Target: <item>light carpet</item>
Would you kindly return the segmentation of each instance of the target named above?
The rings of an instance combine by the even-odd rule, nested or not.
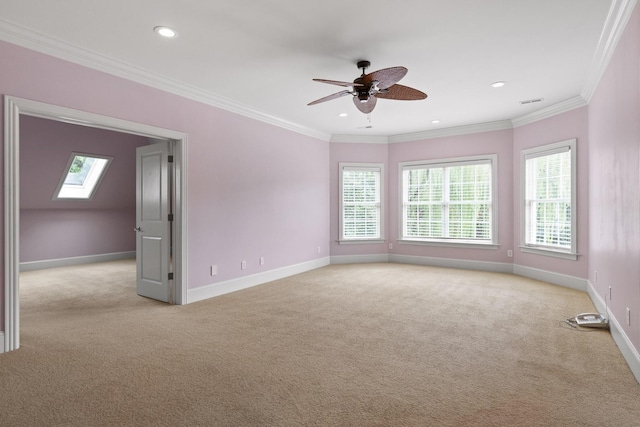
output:
[[[397,264],[334,265],[187,306],[171,306],[135,295],[135,262],[122,261],[28,272],[21,274],[21,349],[0,355],[0,426],[510,426],[640,426],[640,387],[607,331],[582,332],[560,326],[559,320],[594,308],[586,293],[512,275]]]

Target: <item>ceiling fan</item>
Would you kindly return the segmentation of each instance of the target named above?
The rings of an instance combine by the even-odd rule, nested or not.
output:
[[[319,99],[309,103],[308,105],[313,105],[348,95],[352,95],[354,104],[363,113],[368,114],[372,112],[376,105],[377,98],[400,100],[419,100],[424,99],[428,96],[419,90],[409,87],[397,84],[406,74],[409,71],[404,67],[394,67],[383,69],[365,75],[365,70],[370,66],[370,62],[365,60],[357,61],[357,67],[362,70],[362,75],[352,82],[348,82],[320,79],[312,79],[314,81],[346,87],[347,89]]]

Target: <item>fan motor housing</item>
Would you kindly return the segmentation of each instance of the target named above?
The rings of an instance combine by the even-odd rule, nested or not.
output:
[[[365,86],[360,86],[354,87],[354,96],[358,96],[357,97],[360,101],[361,102],[367,102],[369,98],[369,92],[370,88],[369,86],[365,84],[363,77],[359,77],[354,80],[354,84],[360,84]]]

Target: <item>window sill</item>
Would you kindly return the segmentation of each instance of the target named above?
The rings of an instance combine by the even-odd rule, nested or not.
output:
[[[558,258],[571,260],[575,261],[580,254],[570,252],[536,247],[526,246],[520,246],[521,252],[527,253]]]
[[[347,244],[380,244],[385,243],[386,239],[345,239],[341,240],[337,240],[337,241],[340,245]]]
[[[493,243],[466,241],[422,240],[414,240],[405,239],[396,241],[400,244],[413,245],[435,246],[438,247],[454,247],[461,248],[484,249],[497,250],[500,245]]]

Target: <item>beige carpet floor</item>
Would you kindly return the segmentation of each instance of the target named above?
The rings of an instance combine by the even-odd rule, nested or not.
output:
[[[393,264],[340,265],[332,266],[186,306],[171,306],[135,295],[135,266],[130,260],[111,263],[28,272],[21,275],[21,349],[0,355],[0,426],[616,426],[640,426],[640,388],[607,331],[580,332],[560,325],[561,319],[595,309],[585,293],[511,275]]]

